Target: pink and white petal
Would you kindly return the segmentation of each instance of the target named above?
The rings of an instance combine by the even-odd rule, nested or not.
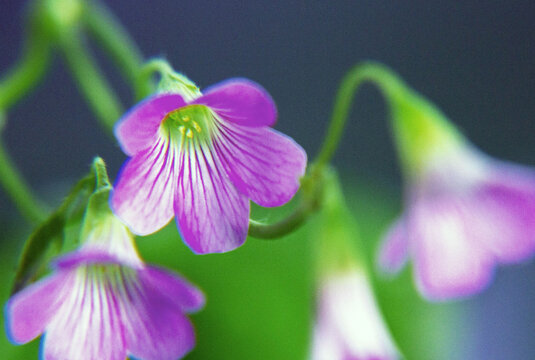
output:
[[[137,281],[124,282],[123,292],[121,310],[122,323],[125,333],[125,339],[128,353],[135,358],[146,360],[173,360],[181,358],[195,346],[195,336],[193,327],[188,318],[182,314],[182,309],[167,297],[162,296],[160,291],[154,291],[152,284],[148,284],[140,277]]]
[[[126,162],[121,171],[111,195],[111,206],[115,214],[137,235],[147,235],[157,231],[167,224],[172,218],[174,213],[173,206],[174,188],[176,187],[177,167],[174,144],[168,139],[160,137],[151,148],[142,151]]]
[[[40,335],[57,312],[61,305],[64,295],[64,289],[70,287],[70,282],[72,279],[67,272],[59,272],[37,282],[24,289],[13,296],[8,302],[5,309],[6,319],[6,328],[10,341],[19,344],[27,343]]]
[[[416,282],[421,292],[428,298],[432,300],[443,300],[472,295],[486,287],[492,278],[495,260],[493,254],[479,243],[475,237],[478,233],[473,228],[470,213],[471,209],[461,202],[456,202],[445,199],[416,205],[411,214],[410,230],[414,237],[414,263]]]
[[[47,328],[42,351],[45,360],[63,360],[67,359],[88,360],[104,359],[117,360],[124,360],[126,356],[124,338],[118,305],[118,300],[112,283],[105,278],[106,274],[94,272],[96,268],[78,268],[76,275],[76,283],[69,296],[65,300],[57,314]]]
[[[194,312],[199,310],[205,305],[205,299],[204,295],[201,291],[179,275],[154,266],[150,266],[138,272],[139,278],[146,286],[148,288],[155,292],[159,292],[161,296],[167,298],[184,312]]]
[[[407,262],[409,249],[408,235],[406,231],[406,222],[403,218],[398,219],[390,226],[383,239],[379,253],[378,260],[378,265],[379,269],[387,273],[396,274],[404,267]]]
[[[128,155],[133,156],[139,152],[146,149],[152,145],[156,140],[158,129],[166,114],[183,106],[186,104],[180,95],[176,94],[160,94],[149,98],[140,103],[123,116],[115,126],[115,134],[123,151]]]
[[[233,184],[244,194],[253,201],[261,206],[270,207],[283,205],[293,197],[299,188],[300,184],[300,179],[305,173],[307,158],[305,151],[292,139],[287,136],[267,127],[257,128],[250,128],[226,123],[220,123],[220,130],[214,142],[213,146]]]
[[[174,207],[179,230],[184,241],[194,252],[200,254],[230,251],[243,244],[247,236],[250,207],[249,200],[235,188],[226,175],[218,158],[212,154],[211,150],[188,142],[181,155],[182,173],[179,177],[179,184],[175,197]]]
[[[266,126],[271,126],[275,123],[277,116],[277,112],[275,104],[272,98],[264,88],[255,82],[245,79],[236,78],[225,81],[215,85],[207,89],[204,95],[194,100],[191,104],[202,104],[209,107],[225,120],[236,124],[253,127]]]
[[[522,261],[532,256],[535,251],[535,182],[531,183],[531,187],[525,186],[519,182],[487,182],[476,188],[473,202],[478,206],[480,217],[486,223],[480,227],[486,235],[482,240],[481,245],[490,249],[500,261],[506,263]]]

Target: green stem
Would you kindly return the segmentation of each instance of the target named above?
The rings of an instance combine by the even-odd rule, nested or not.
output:
[[[382,91],[389,95],[388,97],[395,96],[402,88],[402,83],[389,68],[381,64],[372,62],[367,62],[356,65],[343,79],[341,85],[337,94],[334,107],[326,137],[315,162],[318,167],[323,168],[329,163],[340,142],[354,97],[356,91],[363,82],[367,81],[371,81],[378,85]]]
[[[312,209],[303,202],[302,202],[291,215],[276,223],[272,224],[264,224],[251,219],[249,222],[249,230],[248,235],[260,239],[275,239],[286,235],[294,231],[298,228],[303,225],[312,211]]]
[[[0,138],[0,181],[6,192],[11,198],[13,202],[23,216],[33,223],[38,223],[44,220],[47,216],[48,212],[45,207],[33,194],[31,190],[12,162],[5,148],[2,140]]]
[[[111,88],[100,71],[91,55],[83,45],[79,34],[66,34],[60,38],[60,44],[67,63],[75,79],[80,90],[85,97],[103,127],[111,134],[115,123],[123,113],[122,107],[116,95]]]
[[[143,56],[134,42],[126,30],[120,23],[103,4],[96,2],[88,2],[87,6],[84,12],[84,19],[90,32],[111,56],[126,79],[130,82],[135,94],[137,100],[141,99],[149,94],[151,90],[151,83],[140,78],[139,73],[143,63]]]
[[[24,46],[22,58],[0,81],[0,110],[7,110],[32,88],[43,76],[50,61],[50,42],[48,37],[46,36],[47,32],[40,27],[33,17],[29,21],[29,29]]]

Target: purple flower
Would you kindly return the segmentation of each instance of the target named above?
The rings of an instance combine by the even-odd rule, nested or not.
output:
[[[44,333],[41,345],[41,353],[44,360],[63,360],[67,359],[88,360],[123,360],[128,356],[146,360],[172,360],[182,357],[194,347],[195,339],[192,324],[184,314],[200,309],[205,302],[201,292],[179,276],[155,267],[145,265],[138,256],[133,244],[131,234],[119,220],[110,214],[101,224],[89,233],[84,245],[80,249],[57,260],[54,273],[14,295],[6,305],[7,329],[11,340],[16,344],[26,343]]]
[[[399,358],[398,352],[382,319],[366,276],[361,270],[356,270],[343,274],[337,274],[325,279],[320,289],[318,303],[318,313],[314,330],[311,360],[391,360]]]
[[[112,195],[111,204],[115,212],[136,234],[145,235],[155,232],[167,224],[174,215],[183,240],[197,253],[226,252],[243,244],[247,234],[251,200],[262,206],[279,206],[290,200],[299,188],[299,179],[305,173],[306,155],[302,148],[288,137],[270,128],[276,121],[276,108],[269,94],[259,85],[245,79],[232,79],[211,87],[203,94],[195,90],[183,96],[173,92],[156,95],[140,103],[121,119],[116,128],[115,133],[124,152],[131,157],[123,166]]]
[[[405,211],[387,233],[380,255],[379,262],[383,269],[394,272],[400,271],[409,256],[413,259],[415,280],[419,289],[427,298],[437,300],[466,296],[477,293],[487,286],[491,280],[495,265],[518,262],[531,257],[535,249],[535,172],[531,169],[491,159],[471,147],[464,140],[425,154],[417,172],[411,174],[407,191],[407,206]]]

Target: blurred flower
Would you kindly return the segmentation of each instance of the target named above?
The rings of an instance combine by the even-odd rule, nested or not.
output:
[[[45,360],[67,359],[88,360],[123,360],[128,356],[143,359],[173,360],[182,357],[194,347],[195,339],[193,327],[184,313],[195,311],[203,306],[204,298],[201,292],[179,276],[155,267],[145,265],[136,252],[130,232],[110,211],[106,216],[100,217],[87,228],[85,244],[78,250],[56,260],[54,273],[14,295],[6,305],[6,322],[11,341],[18,344],[27,343],[43,333],[41,353]]]
[[[407,88],[391,98],[394,118],[394,127],[404,166],[407,184],[406,191],[406,207],[404,212],[387,233],[380,253],[379,264],[386,271],[397,272],[402,268],[409,256],[413,259],[415,280],[420,291],[429,299],[440,300],[471,295],[480,291],[488,285],[497,264],[519,262],[531,256],[535,250],[535,172],[531,169],[492,159],[474,149],[450,122],[431,104]]]
[[[378,360],[399,359],[398,353],[380,314],[371,289],[365,274],[361,270],[355,269],[353,271],[342,274],[334,275],[324,281],[320,288],[318,304],[318,313],[314,329],[312,355],[311,360],[365,360],[374,359]]]
[[[115,212],[136,234],[145,235],[159,230],[175,215],[183,239],[195,253],[225,252],[240,246],[247,236],[250,207],[249,199],[263,206],[279,206],[290,200],[299,188],[299,178],[305,173],[306,155],[302,148],[288,137],[270,128],[276,120],[276,108],[271,98],[263,88],[247,79],[232,79],[209,88],[204,95],[193,85],[181,87],[180,93],[165,93],[153,96],[136,106],[117,125],[115,133],[124,152],[131,157],[124,165],[116,184],[111,203]]]
[[[325,174],[322,207],[318,219],[313,223],[317,226],[313,231],[316,247],[316,263],[319,288],[317,295],[317,313],[314,327],[311,360],[390,360],[399,358],[398,352],[382,318],[366,274],[358,232],[355,222],[345,203],[336,174],[329,169]]]

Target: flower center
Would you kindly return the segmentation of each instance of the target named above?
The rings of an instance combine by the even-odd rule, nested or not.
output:
[[[212,117],[209,108],[203,105],[189,105],[170,112],[165,116],[163,123],[168,130],[174,135],[179,136],[182,140],[195,138],[202,139],[206,138],[211,127]]]

